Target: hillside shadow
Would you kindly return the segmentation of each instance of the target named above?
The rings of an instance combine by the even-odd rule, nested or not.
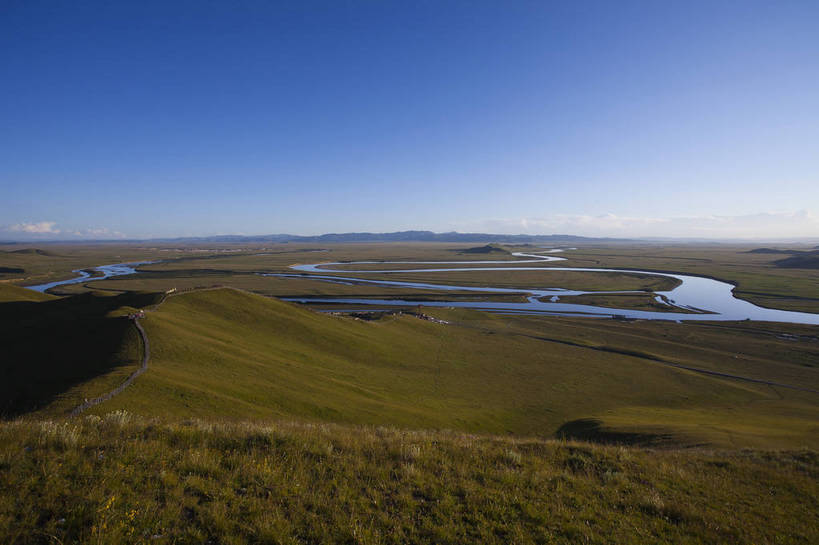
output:
[[[123,307],[140,308],[157,302],[157,295],[145,293],[128,293],[115,296],[105,296],[93,293],[85,293],[80,295],[42,302],[15,301],[0,303],[0,326],[3,358],[0,362],[0,417],[8,418],[21,415],[43,407],[74,386],[107,372],[119,366],[138,363],[140,351],[132,349],[138,338],[130,321],[124,317],[110,317],[109,313]]]
[[[626,432],[605,427],[600,420],[589,418],[565,422],[554,434],[559,438],[606,444],[614,444],[636,446],[663,446],[675,443],[675,438],[670,434],[639,432]]]

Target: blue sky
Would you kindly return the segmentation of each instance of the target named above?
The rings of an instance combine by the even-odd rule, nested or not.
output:
[[[581,234],[619,236],[819,237],[819,2],[733,2],[400,2],[365,0],[354,2],[50,2],[0,0],[0,239],[133,237],[402,230],[407,229]]]

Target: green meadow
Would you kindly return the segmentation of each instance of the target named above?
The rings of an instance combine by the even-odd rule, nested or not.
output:
[[[171,421],[148,419],[122,411],[64,421],[20,421],[0,424],[0,541],[6,543],[283,543],[442,544],[453,543],[664,544],[668,543],[809,544],[818,540],[819,461],[815,451],[702,450],[650,450],[520,437],[478,435],[449,431],[413,431],[391,427],[354,426],[283,421],[268,423],[227,423],[212,419]]]
[[[623,434],[632,443],[787,448],[816,446],[817,394],[786,387],[819,390],[819,346],[811,340],[795,341],[779,339],[784,333],[810,334],[811,327],[687,324],[558,318],[496,316],[468,310],[420,309],[450,323],[444,324],[420,319],[412,313],[392,314],[373,320],[324,314],[293,304],[230,288],[217,288],[173,295],[157,306],[152,295],[88,295],[27,304],[44,306],[51,320],[44,325],[49,331],[65,327],[66,305],[72,303],[73,326],[59,344],[73,359],[55,360],[50,352],[38,357],[50,365],[30,369],[7,385],[28,384],[34,399],[39,384],[49,392],[39,413],[56,417],[85,398],[103,394],[117,378],[132,371],[141,354],[135,328],[117,310],[123,304],[153,308],[142,322],[152,345],[149,371],[116,398],[91,409],[96,415],[120,409],[151,417],[246,419],[295,418],[315,421],[548,437],[572,432],[572,422],[594,420],[601,434]],[[102,366],[80,375],[78,369],[60,376],[67,363],[78,366],[84,356]],[[19,354],[33,343],[23,329],[18,337]],[[684,369],[673,365],[742,377],[735,379]],[[81,350],[85,345],[97,346],[97,353]],[[755,420],[751,427],[739,414]],[[772,382],[775,386],[740,379]]]
[[[819,330],[814,326],[753,322],[675,322],[499,315],[461,309],[419,307],[378,314],[329,314],[275,297],[346,296],[440,298],[435,290],[321,283],[303,278],[262,277],[259,272],[288,272],[290,264],[363,259],[476,260],[468,245],[332,245],[332,247],[57,248],[13,254],[14,265],[51,280],[64,271],[117,261],[114,256],[165,261],[141,267],[139,274],[61,287],[46,295],[20,287],[32,279],[6,278],[0,285],[0,326],[4,334],[0,406],[0,543],[216,542],[221,543],[453,543],[468,542],[509,543],[811,543],[817,540],[819,419]],[[438,273],[412,273],[413,278],[453,283],[544,287],[544,277],[579,288],[660,290],[665,280],[639,275],[467,271],[438,279]],[[678,249],[650,252],[631,247],[635,267],[692,272],[703,274],[732,270],[731,259],[748,260],[740,269],[763,287],[766,256],[736,249],[704,247],[697,258]],[[813,296],[810,272],[771,268],[770,278],[802,280],[765,292],[786,307],[798,300],[809,307]],[[115,388],[138,368],[146,349],[129,315],[139,309],[147,313],[140,321],[150,343],[149,369],[120,394],[71,418],[72,409]],[[618,266],[626,260],[625,248],[579,248],[556,266]],[[655,309],[649,294],[581,296],[567,302]],[[496,295],[461,291],[455,297],[492,300]],[[683,270],[695,259],[711,259],[710,264]],[[502,260],[509,254],[494,250],[487,255]]]

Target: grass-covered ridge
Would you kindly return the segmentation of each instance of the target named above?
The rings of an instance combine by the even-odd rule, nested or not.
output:
[[[556,441],[379,428],[281,422],[260,424],[147,420],[120,412],[65,421],[31,421],[0,424],[0,525],[1,541],[11,543],[498,543],[815,543],[819,538],[819,459],[814,451],[657,451]]]
[[[35,291],[22,287],[7,283],[0,283],[0,303],[17,302],[23,301],[36,302],[54,300],[55,296]]]
[[[551,437],[567,423],[590,417],[604,422],[607,432],[614,428],[668,444],[789,448],[816,445],[817,395],[697,373],[664,365],[663,361],[819,389],[819,372],[809,363],[815,358],[815,343],[777,341],[775,336],[694,325],[530,318],[509,318],[462,310],[431,310],[450,323],[440,324],[405,315],[367,321],[318,313],[296,305],[232,289],[215,289],[172,296],[141,320],[151,342],[150,369],[122,394],[92,410],[100,414],[120,408],[143,415],[232,419],[298,418],[313,421],[457,430]],[[736,337],[743,338],[742,351],[737,352]]]

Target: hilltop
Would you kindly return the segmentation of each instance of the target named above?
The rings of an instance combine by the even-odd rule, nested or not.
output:
[[[487,245],[460,250],[460,253],[467,254],[487,254],[491,253],[500,254],[510,254],[511,252],[497,245],[493,244],[487,244]]]
[[[0,303],[15,302],[35,302],[55,300],[55,296],[7,283],[0,283]],[[0,307],[1,312],[3,307]]]

